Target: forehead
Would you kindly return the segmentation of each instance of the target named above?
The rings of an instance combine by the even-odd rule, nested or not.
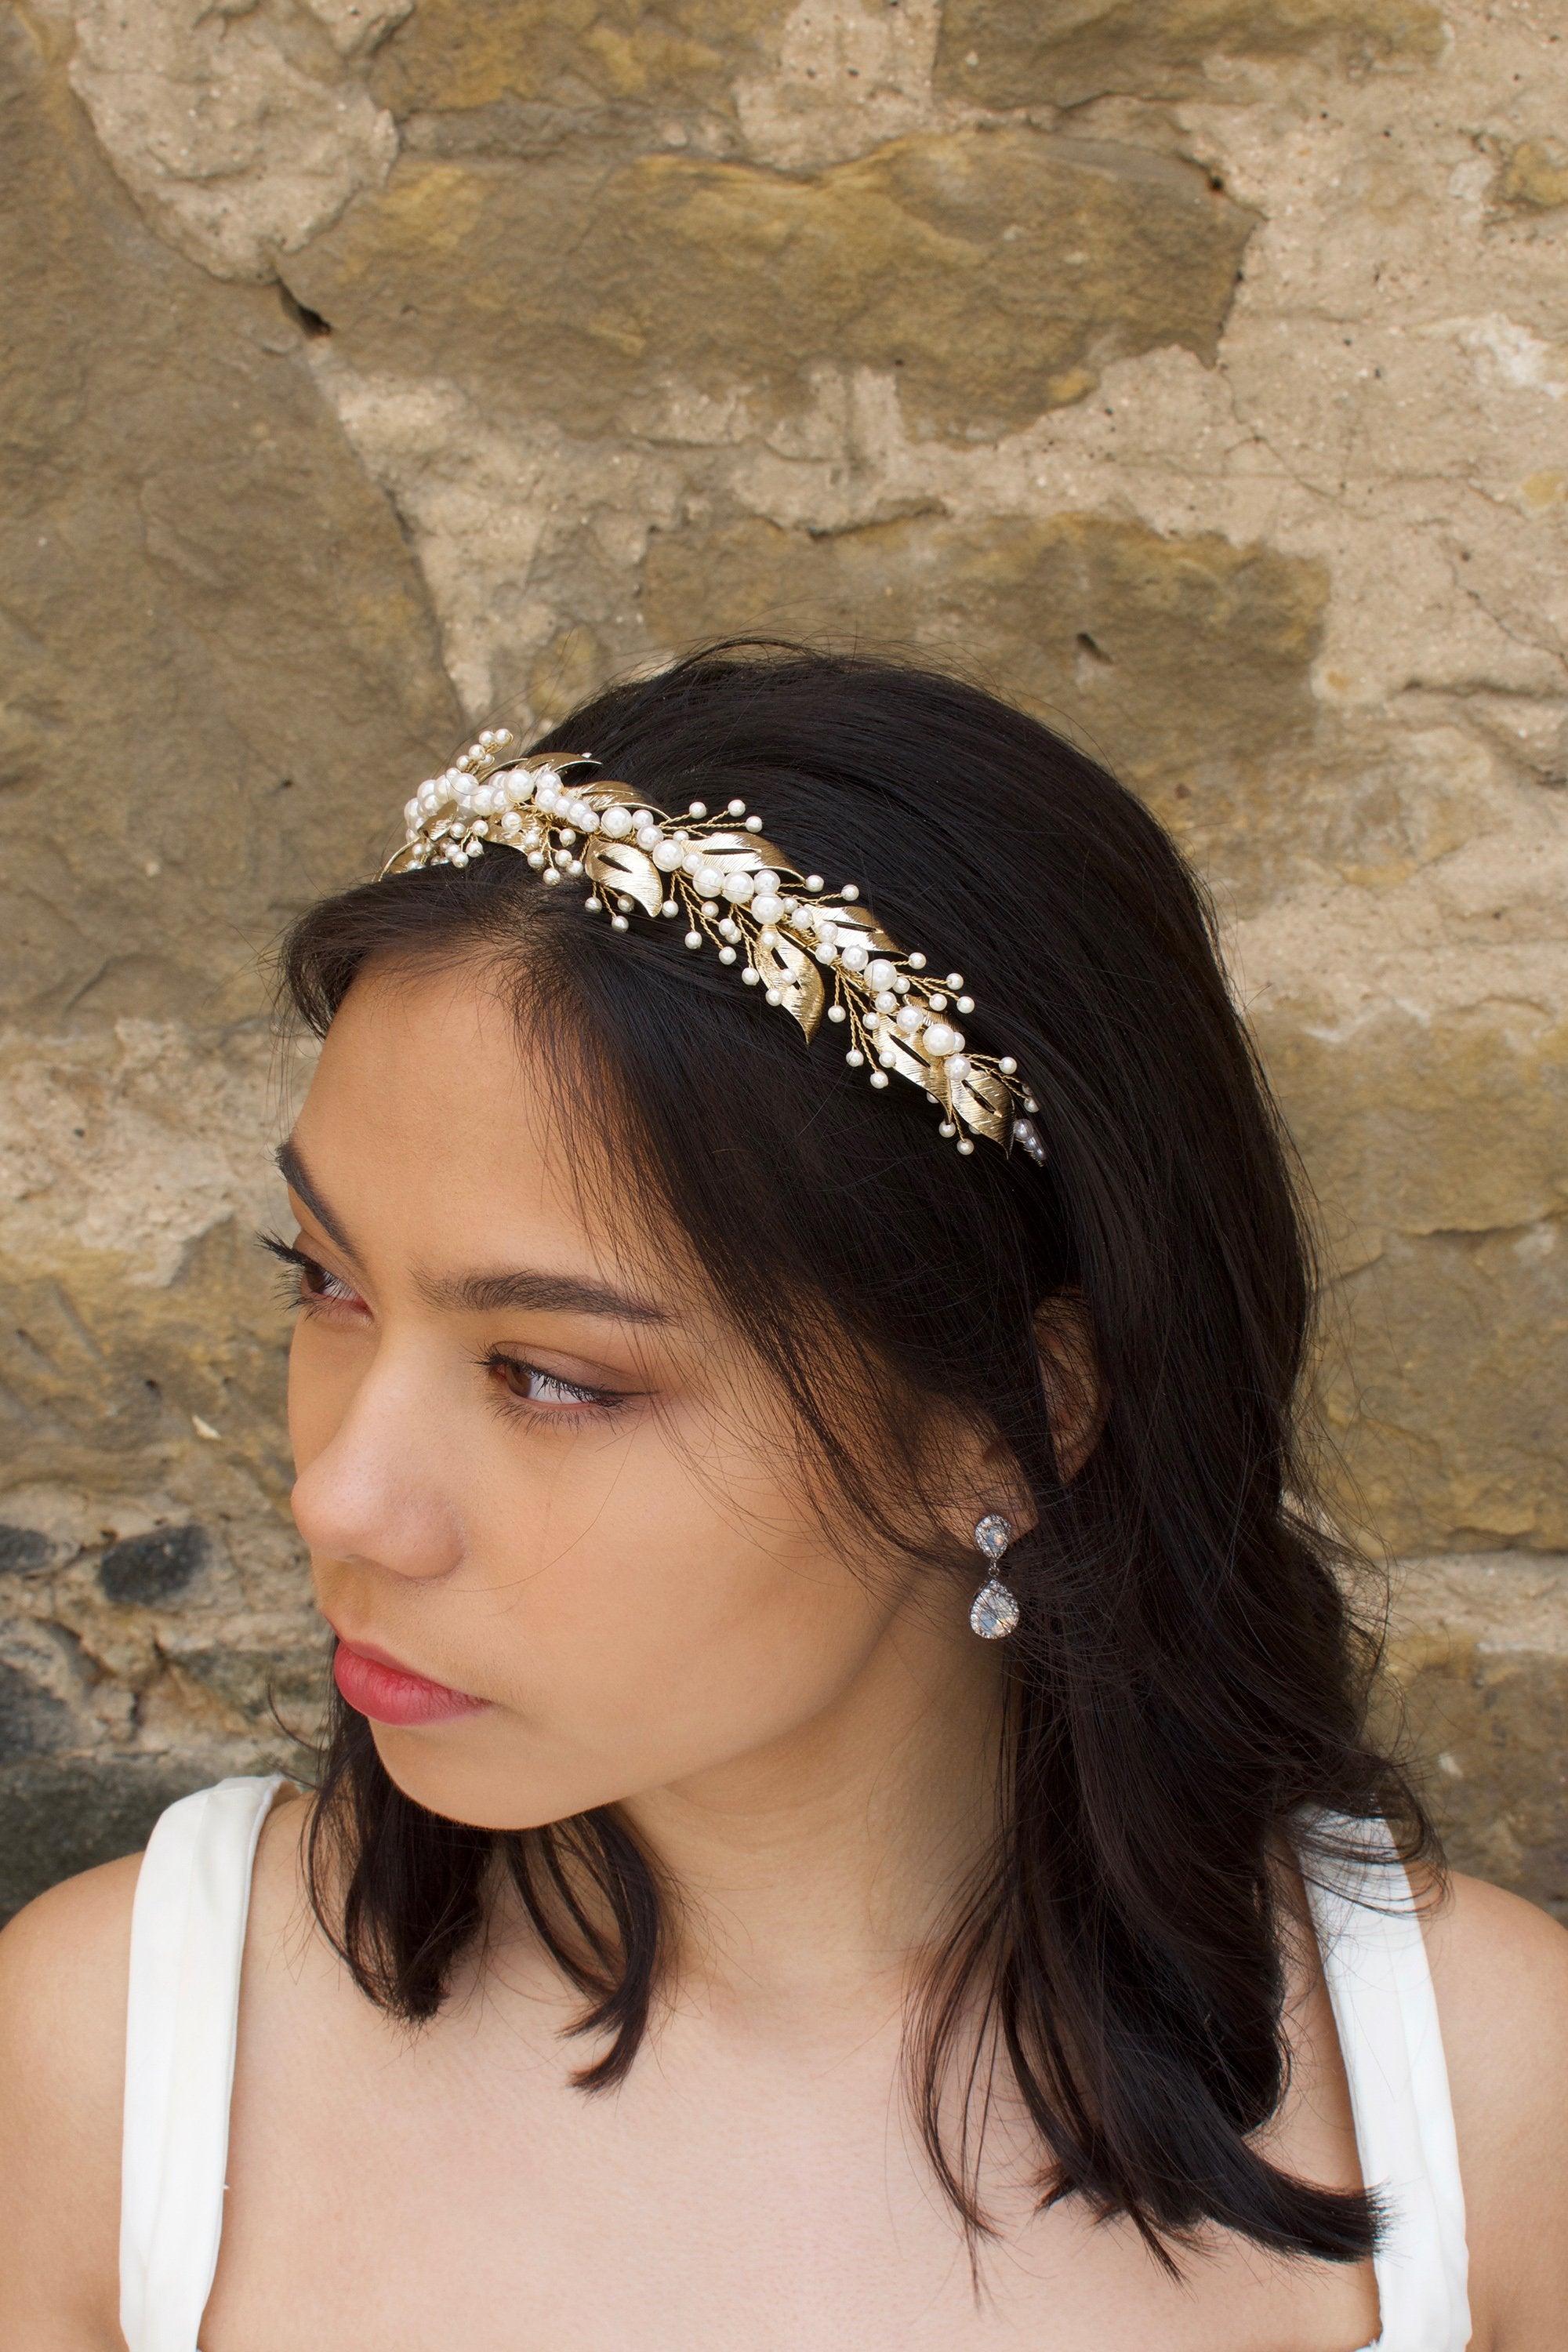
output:
[[[636,1277],[645,1287],[653,1268],[662,1295],[690,1286],[683,1245],[666,1211],[647,1198],[613,1139],[610,1106],[572,1054],[522,1030],[495,973],[478,964],[440,971],[401,970],[369,972],[356,981],[329,1029],[294,1139],[321,1193],[349,1224],[390,1240],[395,1234],[429,1262],[496,1257],[509,1245],[536,1263],[546,1247],[558,1263],[608,1279]]]

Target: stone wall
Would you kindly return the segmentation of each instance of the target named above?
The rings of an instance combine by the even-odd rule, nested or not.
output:
[[[1568,45],[1555,10],[1511,0],[38,0],[3,12],[6,338],[4,582],[5,1448],[0,1540],[0,1901],[130,1843],[172,1791],[289,1750],[312,1720],[321,1663],[287,1514],[280,1315],[247,1235],[277,1206],[265,1164],[298,1076],[269,1043],[256,957],[302,899],[363,869],[405,789],[478,721],[543,724],[604,677],[710,633],[753,627],[931,649],[1079,729],[1150,800],[1213,882],[1245,996],[1318,1192],[1337,1276],[1323,1380],[1345,1508],[1398,1557],[1392,1662],[1458,1859],[1568,1906],[1564,1039],[1568,776]]]

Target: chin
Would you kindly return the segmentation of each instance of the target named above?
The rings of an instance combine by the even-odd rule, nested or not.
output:
[[[500,1832],[538,1829],[615,1800],[599,1788],[576,1787],[531,1768],[527,1759],[484,1753],[471,1717],[467,1723],[409,1729],[372,1723],[373,1737],[380,1761],[399,1792],[426,1811],[465,1826]]]

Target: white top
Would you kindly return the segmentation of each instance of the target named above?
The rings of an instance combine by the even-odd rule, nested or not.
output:
[[[120,2319],[129,2352],[194,2352],[218,2260],[240,1979],[252,1864],[261,1825],[282,1779],[227,1779],[170,1806],[155,1826],[141,1869],[132,1916],[122,2168]],[[1363,2180],[1384,2196],[1389,2223],[1374,2262],[1382,2328],[1372,2352],[1464,2352],[1470,2337],[1464,2206],[1446,2065],[1423,1935],[1404,1870],[1382,1825],[1353,1824],[1355,1834],[1384,1844],[1388,1859],[1364,1870],[1338,1869],[1308,1889],[1349,2084]]]

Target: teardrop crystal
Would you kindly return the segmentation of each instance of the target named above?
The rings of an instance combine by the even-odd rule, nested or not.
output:
[[[1008,1587],[993,1578],[976,1594],[970,1612],[970,1623],[974,1633],[981,1638],[990,1640],[1005,1638],[1016,1630],[1019,1618],[1019,1609],[1016,1598]]]

